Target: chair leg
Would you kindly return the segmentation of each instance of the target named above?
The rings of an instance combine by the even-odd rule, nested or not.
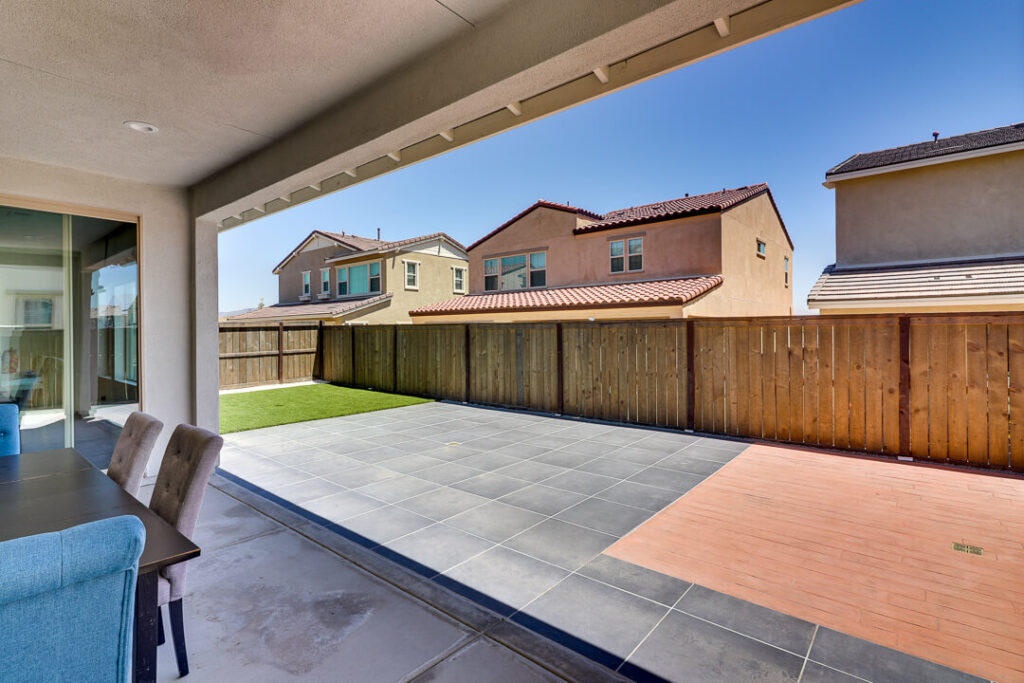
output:
[[[157,642],[157,646],[165,644],[165,636],[162,612],[162,607],[158,607],[157,615],[158,631]]]
[[[180,676],[186,676],[189,672],[185,639],[184,632],[182,600],[178,599],[169,603],[169,614],[177,664]]]

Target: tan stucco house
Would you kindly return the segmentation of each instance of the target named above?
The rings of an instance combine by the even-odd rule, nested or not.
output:
[[[1024,122],[946,138],[933,133],[933,140],[875,152],[856,154],[826,172],[825,186],[836,190],[836,263],[827,267],[808,295],[808,306],[824,314],[1024,310]]]
[[[312,321],[375,323],[410,323],[409,311],[438,301],[460,296],[467,292],[468,272],[466,249],[458,242],[441,232],[398,241],[385,241],[348,234],[314,230],[273,269],[279,283],[279,303],[230,317],[229,322]]]
[[[555,320],[665,319],[699,316],[785,315],[791,313],[792,244],[767,184],[758,184],[602,213],[540,200],[468,247],[470,269],[469,294],[426,306],[410,312],[416,323],[479,321],[501,322]]]

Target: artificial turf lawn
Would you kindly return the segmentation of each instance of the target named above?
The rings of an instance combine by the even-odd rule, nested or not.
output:
[[[265,427],[360,413],[428,402],[429,399],[335,386],[328,384],[315,384],[302,386],[220,395],[220,421],[221,433],[237,432]]]

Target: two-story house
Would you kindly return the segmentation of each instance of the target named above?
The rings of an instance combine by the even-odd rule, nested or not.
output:
[[[348,234],[314,230],[275,267],[273,272],[278,276],[279,303],[228,318],[230,322],[313,321],[384,323],[408,323],[410,310],[468,292],[468,270],[466,249],[458,242],[441,232],[398,241],[385,241]]]
[[[410,313],[415,323],[481,321],[502,322],[556,320],[668,319],[695,316],[789,315],[792,311],[793,246],[767,184],[759,184],[602,213],[541,200],[495,229],[469,247],[469,294],[416,309]]]
[[[808,305],[824,314],[1024,310],[1024,122],[946,138],[933,133],[933,140],[885,150],[854,155],[826,172],[824,186],[835,189],[836,213],[836,263],[827,267],[808,295]]]

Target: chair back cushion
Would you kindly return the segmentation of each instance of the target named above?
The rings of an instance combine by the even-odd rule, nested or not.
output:
[[[219,435],[197,427],[183,424],[176,427],[166,448],[150,503],[150,508],[184,535],[191,538],[194,532],[206,488],[217,462],[224,441]],[[170,600],[180,599],[183,594],[186,562],[167,566],[160,572],[170,583]]]
[[[137,497],[155,442],[163,427],[163,423],[154,417],[144,413],[137,411],[131,414],[126,421],[113,451],[107,474],[129,494]]]
[[[0,543],[0,654],[0,681],[128,681],[135,591],[139,558],[145,544],[145,528],[135,516],[121,516],[80,525],[60,532],[41,534]]]
[[[20,453],[19,410],[18,405],[14,403],[0,403],[0,456],[16,455]]]

